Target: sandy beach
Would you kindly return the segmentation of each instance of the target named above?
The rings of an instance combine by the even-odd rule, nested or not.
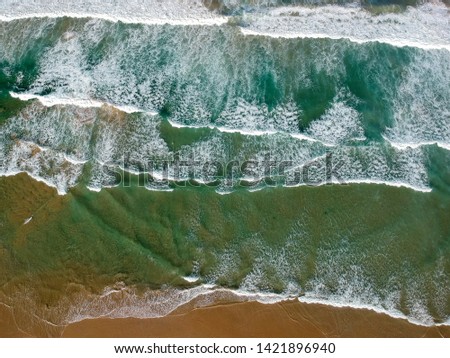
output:
[[[450,326],[428,327],[411,324],[407,320],[393,318],[384,314],[380,314],[370,310],[361,309],[341,308],[317,304],[307,304],[296,301],[286,301],[275,304],[263,304],[255,302],[245,302],[224,304],[190,310],[183,307],[166,317],[151,319],[100,319],[86,320],[69,325],[63,332],[62,337],[221,337],[450,337]]]
[[[199,297],[181,306],[166,316],[155,318],[111,318],[103,317],[87,319],[61,326],[49,325],[37,320],[26,323],[27,318],[20,312],[0,302],[0,337],[53,337],[76,338],[143,338],[147,337],[168,338],[213,338],[242,337],[292,338],[296,337],[313,338],[391,337],[418,338],[430,338],[434,337],[450,338],[450,326],[426,326],[414,324],[405,319],[397,318],[368,309],[358,309],[347,307],[336,307],[328,305],[311,303],[303,303],[295,299],[268,304],[231,298],[225,299],[218,297],[211,300],[211,304],[204,306],[205,297]]]
[[[71,324],[61,331],[61,337],[226,337],[450,337],[450,326],[428,327],[411,324],[405,320],[395,318],[369,310],[362,309],[340,308],[317,304],[306,304],[295,301],[286,301],[275,304],[264,304],[253,302],[228,303],[193,309],[189,304],[180,308],[168,316],[151,319],[138,319],[134,318],[116,319],[101,318],[85,320]],[[11,310],[0,304],[0,337],[30,337],[16,327]]]

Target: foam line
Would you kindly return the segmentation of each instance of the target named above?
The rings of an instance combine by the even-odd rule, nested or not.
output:
[[[325,146],[329,147],[333,147],[334,145],[328,143],[324,143],[314,138],[305,135],[300,133],[282,132],[267,130],[266,131],[260,130],[253,130],[233,128],[229,128],[221,126],[207,125],[190,125],[182,124],[169,120],[168,121],[170,125],[175,128],[191,128],[195,129],[208,128],[213,130],[217,130],[224,133],[237,133],[248,136],[258,136],[278,134],[284,134],[300,140],[304,140],[312,142],[316,142],[320,143]]]
[[[426,193],[432,192],[432,188],[418,187],[407,183],[392,181],[387,181],[367,179],[345,179],[341,182],[333,179],[329,182],[321,182],[314,185],[302,183],[294,185],[287,186],[283,185],[283,188],[289,188],[307,186],[314,186],[337,185],[360,184],[383,185],[400,188],[405,188],[410,189],[414,191]]]
[[[75,165],[79,165],[84,164],[88,162],[88,160],[79,160],[71,158],[66,155],[64,155],[64,159],[68,162]]]
[[[145,111],[133,106],[110,104],[112,103],[91,99],[82,99],[66,97],[59,97],[50,95],[42,96],[34,94],[24,93],[17,93],[10,91],[9,93],[11,97],[19,99],[25,101],[36,99],[45,107],[50,107],[58,105],[65,105],[76,106],[82,108],[99,108],[105,105],[113,107],[123,112],[131,114],[132,113],[144,112],[151,115],[157,115],[157,112],[149,111]]]
[[[405,150],[409,148],[415,149],[420,147],[427,146],[436,145],[441,148],[450,151],[450,144],[446,143],[443,143],[439,141],[434,141],[412,142],[395,142],[388,139],[384,137],[385,140],[393,147],[399,150]]]
[[[407,183],[392,181],[386,181],[366,179],[348,179],[341,182],[332,179],[331,182],[321,182],[314,186],[322,186],[331,184],[333,185],[362,184],[383,185],[400,188],[407,188],[419,192],[428,193],[432,191],[432,188],[418,187]],[[188,179],[177,179],[171,176],[164,176],[157,172],[149,172],[147,171],[139,172],[119,167],[119,169],[132,175],[149,174],[157,180],[167,180],[171,182],[182,180],[190,180]],[[247,191],[254,192],[271,187],[269,186],[259,186],[256,188],[249,187]],[[231,189],[225,191],[219,190],[223,188],[217,188],[220,189],[215,192],[221,195],[231,194],[235,191]],[[302,183],[290,186],[284,185],[281,187],[288,188],[306,186],[312,186],[309,184]],[[199,179],[193,179],[200,184],[208,184],[214,182],[214,181],[209,182]],[[264,177],[259,177],[253,183],[257,183],[265,179]],[[166,189],[158,189],[152,188],[152,190],[161,191],[170,191]],[[245,180],[245,178],[240,178],[240,180]],[[319,157],[312,159],[315,160],[321,157]]]
[[[94,18],[113,22],[134,23],[139,23],[153,25],[162,25],[167,24],[180,26],[187,25],[199,25],[203,26],[220,25],[226,22],[226,18],[209,11],[197,0],[167,0],[163,1],[155,0],[117,0],[113,1],[89,0],[82,0],[75,2],[62,2],[58,0],[35,0],[31,1],[15,0],[2,0],[0,7],[0,21],[9,21],[28,18],[57,18],[61,17],[86,18]]]
[[[275,304],[284,301],[295,299],[302,303],[309,304],[320,304],[337,308],[366,309],[398,319],[404,319],[413,324],[426,327],[437,326],[449,326],[449,321],[442,323],[436,324],[429,322],[423,322],[407,316],[397,310],[389,310],[373,305],[357,304],[353,304],[336,300],[316,297],[312,294],[307,292],[303,296],[258,292],[251,292],[240,289],[234,290],[220,287],[209,284],[203,284],[192,288],[184,290],[178,290],[168,291],[166,295],[163,291],[159,291],[158,297],[160,298],[162,304],[170,299],[171,305],[163,310],[152,311],[145,296],[141,298],[131,293],[131,299],[126,299],[126,307],[122,307],[118,310],[112,309],[107,312],[86,312],[82,315],[68,318],[69,323],[73,323],[81,321],[87,318],[98,318],[102,317],[115,318],[137,318],[141,319],[163,317],[168,315],[178,308],[203,296],[205,299],[200,301],[200,306],[210,304],[214,302],[214,297],[224,297],[231,301],[234,300],[245,302],[252,301],[264,304]],[[122,290],[112,289],[107,291],[100,297],[103,299],[108,299],[108,297],[122,291],[125,293],[129,290]],[[149,301],[157,307],[159,303],[153,299]],[[213,296],[211,301],[207,296]],[[173,301],[178,298],[178,302]]]
[[[243,16],[246,27],[240,29],[244,35],[252,35],[287,38],[316,38],[345,39],[357,43],[380,42],[399,47],[413,47],[428,50],[444,49],[450,52],[450,27],[448,19],[448,8],[440,3],[427,3],[421,6],[409,8],[403,12],[374,15],[364,9],[353,4],[345,6],[329,5],[315,7],[295,6],[284,6],[267,9],[262,8]],[[137,0],[118,0],[113,3],[106,3],[96,0],[82,0],[76,3],[66,4],[53,0],[36,0],[32,2],[16,0],[3,0],[0,10],[0,21],[9,21],[32,18],[58,18],[62,17],[83,18],[91,18],[114,22],[133,24],[187,26],[220,26],[227,23],[233,16],[223,16],[207,10],[200,1],[189,1],[177,0],[165,1],[149,0],[144,3]]]
[[[286,38],[312,38],[345,39],[360,44],[371,42],[379,42],[398,47],[413,47],[428,50],[445,50],[450,51],[450,24],[448,18],[448,8],[444,5],[427,3],[418,7],[411,7],[403,12],[374,15],[359,6],[341,6],[331,5],[308,8],[296,6],[274,8],[262,14],[258,13],[244,16],[245,28],[241,28],[241,32],[245,35],[253,35]]]
[[[0,172],[0,177],[6,177],[13,176],[17,175],[21,173],[25,173],[30,177],[35,180],[43,183],[49,187],[56,189],[57,193],[62,196],[67,194],[67,192],[63,190],[56,185],[41,177],[30,173],[26,171],[11,171],[7,172]]]
[[[445,50],[450,51],[450,44],[430,44],[405,40],[395,40],[384,38],[376,38],[364,40],[349,36],[341,35],[334,36],[334,35],[315,33],[285,33],[267,32],[251,30],[246,28],[240,28],[241,33],[246,36],[262,36],[274,38],[283,38],[290,39],[294,38],[313,39],[347,40],[359,44],[363,44],[376,42],[388,44],[397,47],[413,47],[428,50]]]
[[[166,19],[150,18],[128,17],[104,15],[87,13],[57,12],[59,13],[32,13],[24,15],[10,16],[0,15],[0,21],[6,22],[34,18],[59,18],[64,17],[77,18],[81,19],[86,18],[98,19],[113,22],[121,22],[129,24],[160,25],[185,26],[219,26],[224,24],[228,21],[225,17],[207,19],[209,18],[201,19],[172,19],[168,18]]]

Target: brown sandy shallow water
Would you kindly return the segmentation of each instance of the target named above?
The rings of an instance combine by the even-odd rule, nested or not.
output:
[[[3,220],[14,229],[11,236],[14,244],[15,260],[6,250],[0,251],[1,265],[4,283],[2,291],[10,299],[0,301],[0,337],[28,337],[32,336],[69,337],[450,337],[450,326],[439,326],[427,327],[413,324],[403,319],[395,318],[366,309],[340,308],[326,305],[301,303],[296,300],[270,304],[266,304],[229,297],[227,299],[211,302],[206,306],[195,299],[163,317],[139,319],[135,318],[106,318],[86,319],[66,325],[56,325],[36,319],[32,322],[28,314],[35,311],[30,305],[35,302],[44,313],[52,308],[57,309],[62,298],[66,298],[61,304],[66,308],[79,301],[86,292],[97,294],[101,289],[84,289],[92,280],[78,283],[81,266],[76,266],[76,270],[64,270],[64,266],[57,266],[57,276],[52,270],[40,268],[31,277],[28,272],[18,277],[14,263],[26,243],[34,243],[30,252],[34,254],[39,241],[31,241],[27,235],[32,226],[23,224],[24,219],[33,215],[33,226],[43,221],[47,227],[53,222],[58,222],[60,216],[53,214],[61,212],[61,207],[67,206],[70,196],[57,196],[54,190],[23,175],[0,179],[4,204]],[[36,302],[28,300],[22,295],[14,295],[6,287],[16,287],[16,279],[27,291],[34,282],[39,289]],[[108,280],[100,280],[107,275],[97,275],[95,281],[100,287],[111,284]],[[35,317],[55,317],[40,314]],[[115,302],[115,307],[120,304],[120,300]],[[66,310],[61,309],[63,318]],[[73,297],[68,294],[75,290]],[[87,278],[95,276],[85,274]]]
[[[194,303],[187,304],[165,317],[146,319],[129,318],[113,319],[105,318],[89,319],[70,324],[63,330],[61,336],[69,338],[80,337],[120,337],[129,338],[157,337],[161,338],[176,337],[302,337],[310,338],[321,337],[450,337],[450,326],[437,326],[427,327],[413,324],[403,319],[398,319],[366,309],[338,308],[326,305],[301,303],[295,300],[271,304],[264,304],[256,302],[236,302],[222,303],[194,309]],[[24,332],[19,330],[15,324],[12,312],[5,305],[0,305],[0,337],[30,337]]]

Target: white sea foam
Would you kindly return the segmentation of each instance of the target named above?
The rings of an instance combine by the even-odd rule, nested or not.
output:
[[[424,52],[415,54],[411,62],[405,70],[402,80],[393,93],[390,94],[393,112],[393,123],[385,130],[384,137],[393,145],[399,147],[413,147],[436,143],[438,146],[448,150],[450,141],[450,52]]]
[[[175,190],[172,188],[168,188],[162,187],[164,188],[159,187],[155,187],[147,185],[146,184],[145,189],[149,191],[167,192],[172,192]]]
[[[3,0],[0,6],[0,21],[11,21],[16,19],[20,19],[36,17],[41,18],[45,17],[54,18],[64,16],[78,18],[96,18],[114,22],[152,24],[161,25],[165,24],[176,25],[199,25],[203,26],[218,25],[224,24],[227,20],[225,17],[217,15],[209,11],[198,0],[173,0],[169,1],[147,0],[146,1],[132,0],[103,1],[95,0],[84,0],[73,2],[54,0],[37,0],[33,1],[13,0]]]
[[[361,8],[352,6],[345,7],[332,5],[320,7],[281,7],[272,9],[263,14],[248,14],[243,18],[247,25],[241,30],[244,35],[254,35],[290,38],[314,38],[347,39],[356,43],[379,42],[401,47],[405,46],[416,47],[424,49],[444,49],[450,51],[450,25],[448,11],[444,4],[432,4],[428,3],[419,7],[409,8],[404,12],[373,15]]]
[[[287,185],[284,187],[290,187],[315,186],[334,185],[362,184],[382,185],[400,188],[406,188],[415,191],[419,192],[428,193],[432,191],[432,189],[427,187],[415,186],[408,183],[399,182],[391,181],[373,180],[367,179],[346,179],[339,181],[335,179],[330,179],[332,180],[319,182],[313,184],[309,184],[303,183],[292,185]]]
[[[239,289],[233,290],[219,287],[209,284],[204,284],[188,289],[171,289],[142,292],[126,286],[122,282],[110,287],[106,287],[101,295],[81,294],[79,298],[73,301],[69,298],[52,309],[43,310],[37,306],[33,298],[29,293],[21,293],[16,302],[27,302],[27,306],[34,310],[34,317],[39,325],[49,325],[53,327],[62,327],[88,319],[105,318],[130,318],[145,319],[163,317],[186,305],[192,305],[193,309],[212,306],[219,302],[258,302],[264,304],[274,304],[295,299],[304,304],[318,304],[340,308],[348,308],[360,310],[370,310],[399,319],[404,319],[416,325],[427,327],[434,326],[448,326],[450,321],[448,320],[438,324],[428,321],[424,322],[405,315],[397,310],[389,310],[381,307],[368,304],[358,304],[348,303],[337,300],[316,298],[307,294],[301,297],[285,294],[277,294],[266,292],[252,292]],[[15,304],[10,300],[6,299],[10,307]],[[21,327],[26,331],[31,327]]]
[[[238,131],[247,135],[261,135],[278,133],[279,132],[297,136],[300,139],[315,141],[315,139],[307,136],[298,132],[298,123],[302,110],[292,101],[278,104],[271,111],[266,104],[245,100],[244,98],[238,97],[228,101],[226,105],[215,122],[215,126],[222,131],[234,132]]]
[[[323,34],[307,33],[297,33],[293,34],[270,32],[251,30],[247,28],[241,28],[242,34],[248,36],[263,36],[275,38],[294,38],[327,39],[340,40],[345,39],[355,43],[362,44],[376,42],[385,43],[397,47],[414,47],[426,50],[438,50],[442,49],[450,51],[450,45],[444,44],[430,44],[405,40],[395,40],[387,38],[378,38],[363,40],[355,37]]]
[[[285,132],[273,130],[269,130],[245,129],[230,127],[218,126],[210,124],[200,125],[192,125],[184,124],[168,120],[171,126],[175,128],[191,128],[198,129],[205,128],[214,129],[224,133],[238,133],[247,136],[261,136],[279,134],[283,134],[299,140],[303,140],[313,142],[320,142],[319,140],[307,135],[301,133]],[[322,143],[323,145],[328,146],[333,146],[333,144],[326,143]]]
[[[59,18],[63,17],[78,18],[91,18],[114,22],[121,22],[131,24],[159,25],[163,25],[167,24],[175,26],[206,26],[221,25],[227,22],[227,19],[222,17],[218,18],[179,18],[181,19],[173,18],[151,18],[135,16],[129,16],[127,17],[119,15],[96,14],[89,12],[68,12],[58,11],[60,12],[44,13],[30,13],[14,16],[10,16],[0,15],[0,21],[9,21],[32,18]]]
[[[335,146],[331,149],[317,140],[299,141],[288,133],[272,133],[268,135],[247,135],[242,138],[242,144],[231,154],[229,148],[228,130],[210,133],[188,145],[182,145],[177,151],[178,160],[188,163],[193,160],[198,163],[193,177],[189,165],[173,165],[174,154],[160,135],[160,118],[143,114],[126,117],[107,106],[99,108],[57,105],[46,108],[37,101],[28,105],[16,116],[2,126],[3,147],[2,173],[26,172],[35,177],[39,177],[57,188],[61,195],[77,183],[82,172],[90,190],[117,186],[117,172],[126,171],[134,175],[150,174],[155,182],[148,180],[146,187],[150,190],[171,190],[168,182],[180,182],[193,179],[202,184],[214,183],[217,169],[215,165],[208,165],[206,174],[204,164],[219,163],[224,166],[234,161],[241,165],[246,162],[260,163],[250,172],[243,172],[244,177],[234,176],[232,181],[224,177],[216,191],[222,194],[232,192],[240,179],[258,183],[267,176],[265,164],[267,160],[277,163],[271,175],[283,176],[285,186],[317,185],[345,183],[368,183],[407,187],[413,190],[427,192],[431,191],[426,166],[427,160],[420,147],[399,149],[380,143],[357,146]],[[330,161],[332,178],[328,177],[326,152],[331,153]],[[331,137],[346,140],[349,132],[345,129],[343,135]],[[247,188],[252,191],[263,189],[262,185]],[[172,162],[167,169],[163,168],[163,161]]]
[[[317,38],[346,39],[358,43],[363,43],[376,41],[390,44],[394,46],[409,46],[427,49],[443,49],[450,50],[450,27],[448,19],[448,9],[441,3],[427,3],[419,7],[410,7],[405,12],[374,15],[359,7],[330,5],[318,7],[307,7],[293,6],[272,8],[266,11],[261,10],[243,15],[247,27],[241,28],[244,35],[258,35],[291,38]],[[83,0],[76,3],[67,3],[55,0],[38,0],[33,2],[17,0],[4,0],[0,6],[0,22],[35,17],[44,17],[53,18],[65,16],[78,18],[82,17],[96,18],[113,22],[136,23],[155,25],[169,24],[174,25],[221,25],[227,23],[228,18],[207,10],[200,1],[177,0],[165,1],[149,0],[144,3],[138,0],[121,0],[113,2],[103,2],[96,0]]]
[[[433,141],[417,142],[413,143],[403,142],[394,142],[386,138],[385,138],[390,144],[391,145],[397,149],[401,150],[405,150],[409,148],[413,148],[414,149],[419,148],[424,146],[428,146],[435,145],[443,149],[449,150],[450,152],[450,144],[448,143],[444,143],[437,141]]]
[[[143,111],[150,114],[156,114],[155,109],[160,108],[167,102],[171,103],[171,125],[179,127],[214,128],[222,132],[234,132],[257,136],[284,133],[292,137],[312,142],[317,141],[328,146],[342,144],[350,140],[362,140],[364,136],[358,112],[344,98],[336,97],[332,104],[322,116],[311,122],[305,132],[299,133],[298,125],[302,117],[302,109],[293,101],[285,101],[269,111],[268,106],[246,96],[231,95],[216,118],[210,113],[215,105],[198,83],[197,77],[192,77],[192,61],[196,62],[208,79],[206,85],[214,94],[213,99],[221,98],[228,93],[239,93],[233,82],[240,83],[239,74],[246,73],[240,87],[247,88],[244,92],[253,93],[252,77],[256,74],[249,68],[229,74],[226,70],[228,59],[212,39],[220,35],[225,37],[233,58],[245,54],[252,56],[252,61],[258,58],[248,43],[244,53],[231,45],[240,40],[235,32],[217,28],[212,35],[208,29],[178,29],[180,35],[164,44],[174,61],[161,66],[158,62],[149,58],[148,53],[154,53],[157,59],[160,55],[158,48],[153,46],[160,38],[167,38],[167,28],[157,28],[129,29],[127,41],[114,42],[99,63],[93,66],[87,59],[88,51],[108,34],[112,25],[92,20],[66,32],[57,43],[43,54],[38,76],[28,93],[11,94],[22,99],[36,98],[49,107],[58,104],[99,107],[106,103],[128,113]],[[413,143],[434,140],[445,144],[449,136],[448,113],[446,106],[449,91],[444,88],[446,82],[438,79],[448,77],[448,52],[427,52],[414,59],[412,68],[397,94],[393,93],[396,124],[387,134],[392,141]],[[318,70],[333,74],[346,71],[330,60],[321,58],[314,63]],[[432,88],[431,82],[441,83],[440,101],[436,91],[430,90],[422,97],[416,95],[419,83],[427,83],[426,89]],[[310,84],[301,63],[295,63],[299,68],[295,80],[301,82],[306,89]],[[168,83],[178,83],[179,78],[185,78],[187,86],[178,84],[174,94],[167,94]],[[332,46],[329,58],[343,54],[334,52],[338,46]],[[36,95],[50,89],[54,92],[45,96]],[[424,81],[428,72],[432,74],[433,80]],[[135,67],[144,68],[137,77]],[[428,126],[423,126],[420,121],[426,121]],[[188,38],[190,46],[184,45]],[[274,78],[280,75],[274,71]]]
[[[219,187],[219,188],[215,190],[216,193],[222,196],[232,194],[234,191],[230,189],[224,189]]]
[[[306,133],[313,138],[316,138],[331,146],[339,144],[343,144],[351,140],[356,140],[358,141],[365,140],[364,129],[360,120],[360,114],[355,109],[351,107],[338,95],[333,101],[330,107],[320,118],[312,122],[307,129]]]
[[[64,155],[64,159],[68,162],[72,164],[78,165],[79,164],[84,164],[88,162],[88,160],[80,160],[74,159],[66,155]]]
[[[356,304],[337,299],[318,298],[308,293],[303,296],[298,298],[299,302],[310,304],[320,304],[340,308],[364,309],[373,311],[378,313],[385,314],[394,318],[404,319],[414,324],[424,326],[433,326],[434,324],[428,322],[423,322],[405,315],[399,311],[394,309],[392,310],[387,310],[373,305],[367,304]]]
[[[45,183],[47,186],[56,188],[59,195],[63,195],[67,193],[68,189],[76,184],[77,180],[81,174],[82,169],[82,165],[64,165],[65,161],[62,154],[52,150],[40,151],[32,144],[22,141],[16,140],[9,150],[5,155],[4,163],[0,167],[0,176],[13,176],[18,174],[24,172],[36,180]]]
[[[422,186],[418,186],[412,185],[408,183],[393,181],[372,180],[368,179],[351,179],[349,180],[345,180],[346,185],[347,184],[368,184],[383,185],[402,188],[407,188],[415,191],[427,193],[432,191],[432,189],[427,187]],[[343,183],[336,180],[335,180],[330,181],[334,184],[341,184]]]
[[[336,235],[336,240],[344,240],[341,245],[331,246],[325,245],[316,252],[315,261],[315,276],[304,283],[305,287],[299,286],[296,276],[299,272],[308,271],[308,254],[304,248],[309,246],[312,237],[304,223],[308,221],[308,214],[304,214],[297,223],[292,224],[291,231],[281,245],[274,247],[268,247],[264,239],[257,234],[239,239],[239,244],[230,246],[216,255],[217,264],[206,279],[209,282],[226,282],[237,270],[242,269],[242,259],[239,254],[243,247],[249,256],[254,258],[251,268],[243,279],[239,289],[232,292],[240,297],[245,297],[264,303],[272,303],[297,297],[300,302],[325,304],[337,307],[348,307],[362,309],[368,309],[394,317],[406,319],[413,323],[427,326],[435,324],[427,308],[428,304],[421,295],[420,288],[429,282],[428,276],[420,279],[413,277],[406,284],[408,288],[412,287],[414,281],[420,281],[408,297],[408,316],[401,312],[404,308],[398,286],[404,275],[390,277],[392,281],[386,282],[380,288],[364,271],[365,256],[352,253],[353,241],[347,241],[346,236],[332,231],[329,235]],[[274,284],[284,283],[283,294],[274,294],[270,292]],[[443,308],[440,317],[445,317],[445,299],[436,306]],[[435,275],[441,275],[435,282],[442,282],[442,268],[438,268]],[[445,289],[437,295],[446,298]],[[258,293],[258,298],[251,297]]]
[[[96,192],[100,192],[102,189],[102,187],[96,187],[88,185],[87,184],[86,188],[91,191]]]
[[[184,276],[183,279],[188,282],[192,283],[196,282],[201,278],[194,276]]]
[[[100,107],[104,104],[99,101],[87,99],[63,98],[61,98],[49,95],[45,96],[35,95],[37,94],[20,93],[10,92],[10,94],[13,98],[17,98],[24,101],[35,99],[39,100],[44,106],[51,107],[57,105],[70,105],[77,106],[83,108],[96,108]]]
[[[442,323],[437,324],[437,326],[450,326],[450,318],[448,319]]]
[[[427,299],[424,288],[428,286],[431,276],[419,274],[411,274],[411,267],[405,267],[398,269],[393,273],[389,271],[385,272],[381,266],[376,278],[367,271],[365,255],[360,252],[354,253],[354,242],[345,235],[340,235],[335,238],[340,241],[333,247],[320,247],[315,258],[315,274],[307,284],[304,294],[299,300],[303,302],[320,303],[341,307],[366,308],[398,318],[404,318],[413,323],[428,326],[434,325],[434,320],[428,307],[439,307],[441,318],[446,318],[445,301],[439,303],[439,299]],[[441,286],[447,283],[444,275],[431,281],[439,282]],[[449,296],[445,289],[436,295],[442,298]],[[378,278],[386,276],[381,287]],[[433,276],[440,273],[441,268],[437,267]],[[402,287],[405,287],[407,293],[405,298]],[[364,223],[356,221],[355,226]]]
[[[11,97],[21,99],[19,100],[26,101],[36,99],[43,105],[47,107],[52,107],[57,105],[64,106],[76,106],[82,108],[99,108],[105,105],[113,107],[123,112],[128,113],[133,113],[144,112],[151,115],[156,115],[156,112],[148,111],[143,110],[133,106],[125,105],[119,105],[113,104],[103,101],[88,98],[84,99],[83,98],[63,97],[52,95],[47,95],[43,96],[35,94],[29,93],[18,93],[10,91]]]
[[[111,318],[137,318],[141,319],[163,317],[168,315],[180,307],[194,301],[196,308],[212,305],[219,300],[227,300],[231,302],[258,302],[264,304],[273,304],[288,300],[297,299],[302,303],[311,304],[321,304],[341,308],[346,307],[356,309],[366,309],[385,314],[395,318],[404,319],[414,324],[424,326],[431,326],[436,325],[428,320],[424,322],[405,315],[396,309],[388,310],[381,307],[368,304],[354,304],[332,299],[318,298],[308,294],[297,298],[289,294],[278,294],[266,292],[255,292],[238,289],[234,290],[222,288],[207,284],[184,290],[170,289],[166,291],[149,291],[143,294],[138,294],[131,289],[123,288],[119,290],[114,288],[106,288],[102,295],[80,300],[79,304],[72,304],[63,323],[68,324],[77,322],[87,319],[106,317]],[[448,325],[448,321],[438,325]]]
[[[28,218],[24,221],[23,225],[25,225],[29,223],[32,219],[33,217],[32,216]]]

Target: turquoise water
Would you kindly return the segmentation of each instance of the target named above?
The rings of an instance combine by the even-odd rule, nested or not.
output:
[[[268,7],[245,1],[238,8],[212,12],[199,3],[181,16],[174,4],[172,16],[154,6],[149,14],[138,13],[131,18],[134,1],[127,10],[107,5],[99,10],[92,1],[85,4],[92,16],[76,8],[50,14],[28,6],[0,9],[0,166],[1,178],[3,200],[1,236],[4,282],[10,291],[20,290],[24,282],[47,282],[50,277],[60,277],[43,314],[51,316],[53,321],[73,319],[65,308],[65,319],[55,314],[70,282],[76,282],[94,293],[119,282],[145,290],[191,289],[208,285],[274,297],[300,296],[303,300],[377,309],[424,324],[447,322],[450,311],[450,229],[448,221],[450,198],[450,46],[448,14],[443,4],[391,11],[380,7],[375,14],[356,7],[281,8],[282,1]],[[60,193],[32,191],[19,173],[24,172]],[[431,16],[435,21],[420,34],[411,30]],[[49,293],[36,285],[36,302],[45,301]],[[13,185],[16,180],[36,203],[25,199]],[[312,18],[311,32],[304,27],[304,12]],[[321,22],[330,24],[318,33]]]

